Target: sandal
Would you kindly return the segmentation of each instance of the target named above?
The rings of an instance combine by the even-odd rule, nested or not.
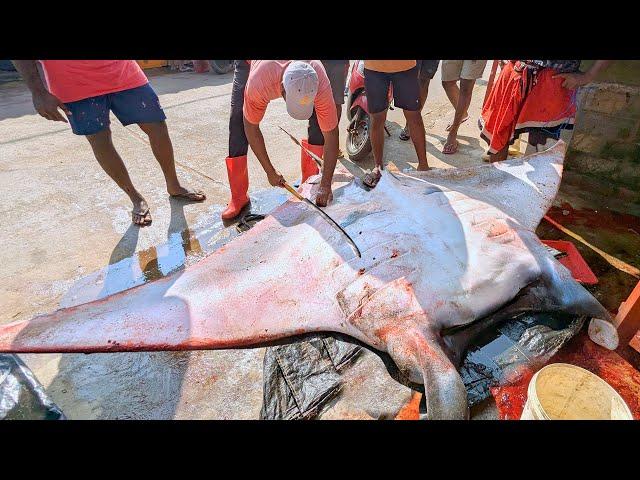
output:
[[[446,143],[441,151],[445,154],[454,154],[458,151],[459,145],[459,143],[456,139],[455,143]]]
[[[381,171],[377,169],[372,170],[374,171],[368,171],[362,179],[363,183],[369,188],[373,188],[377,185],[381,178]]]
[[[409,133],[406,128],[404,128],[402,129],[399,135],[399,139],[403,141],[407,141],[411,138]]]
[[[195,202],[201,202],[206,200],[206,196],[204,192],[200,191],[191,192],[186,190],[185,192],[176,194],[170,194],[170,197],[184,199]]]
[[[138,211],[132,210],[132,223],[141,227],[150,225],[152,223],[152,219],[150,215],[150,211],[148,207],[147,209],[142,211]],[[141,217],[144,219],[142,223],[136,223],[135,221],[135,217],[137,216]]]

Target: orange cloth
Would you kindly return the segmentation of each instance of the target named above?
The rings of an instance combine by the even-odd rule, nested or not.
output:
[[[101,95],[107,94],[139,87],[148,83],[148,79],[135,60],[40,60],[42,65],[49,91],[63,102],[67,103]]]
[[[282,79],[284,71],[293,60],[251,60],[251,68],[245,89],[244,98],[243,115],[250,124],[259,124],[263,118],[270,101],[282,97]],[[336,108],[330,83],[324,68],[319,60],[307,61],[317,73],[319,82],[318,89],[314,102],[314,107],[320,129],[325,132],[333,130],[338,124]]]
[[[393,73],[405,71],[415,67],[417,63],[416,60],[364,60],[364,67],[369,70],[380,72],[389,73]]]
[[[483,108],[480,119],[481,137],[489,143],[489,153],[495,154],[514,141],[520,133],[536,129],[557,130],[561,128],[569,128],[573,125],[576,109],[574,98],[575,91],[562,88],[563,78],[553,78],[557,73],[554,69],[545,68],[533,74],[525,68],[518,72],[513,62],[508,62],[499,74]]]

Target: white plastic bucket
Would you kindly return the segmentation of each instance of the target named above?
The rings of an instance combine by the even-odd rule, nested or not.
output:
[[[556,363],[545,366],[533,376],[529,384],[527,401],[521,416],[521,420],[633,420],[630,409],[617,392],[608,384],[598,376],[582,368],[573,365],[561,363]]]

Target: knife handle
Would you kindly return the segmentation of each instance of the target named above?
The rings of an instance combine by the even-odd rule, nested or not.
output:
[[[294,196],[298,199],[302,201],[303,201],[306,199],[290,185],[285,181],[283,185],[285,189],[286,189]]]

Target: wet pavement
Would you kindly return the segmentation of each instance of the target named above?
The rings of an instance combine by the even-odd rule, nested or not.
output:
[[[87,302],[164,276],[193,263],[239,234],[234,225],[224,226],[219,216],[228,201],[229,190],[224,161],[227,151],[228,117],[232,75],[157,72],[150,71],[150,79],[166,111],[180,178],[187,184],[204,190],[208,198],[202,205],[168,198],[162,176],[143,133],[135,126],[123,127],[112,117],[112,135],[135,184],[149,202],[154,224],[143,229],[130,225],[130,202],[98,166],[85,139],[72,134],[68,125],[46,121],[34,113],[29,93],[20,81],[0,84],[0,175],[5,201],[0,209],[3,220],[0,255],[0,323],[21,320],[65,306]],[[68,418],[257,418],[260,409],[263,348],[231,351],[169,352],[81,355],[21,355]],[[353,380],[341,403],[334,405],[327,418],[392,418],[411,398],[412,392],[391,379],[379,359],[370,353],[353,367]],[[450,156],[439,152],[446,137],[444,130],[453,112],[436,75],[423,113],[432,167],[447,168],[478,164],[484,151],[475,125],[490,68],[475,88],[470,120],[460,127],[460,152]],[[637,267],[640,236],[637,221],[615,217],[603,228],[593,228],[582,201],[579,210],[557,204],[550,214],[568,228],[574,228],[591,243]],[[291,183],[300,177],[299,149],[277,127],[281,125],[298,138],[306,137],[306,124],[289,118],[281,100],[270,104],[262,129],[272,161]],[[615,308],[633,281],[615,270],[598,255],[574,242],[601,281],[594,292],[607,308]],[[257,159],[249,154],[250,193],[253,213],[265,213],[288,198],[284,191],[270,188]],[[385,156],[397,169],[414,168],[417,162],[412,144],[396,138],[405,121],[400,110],[389,112],[388,126],[392,136],[386,140]],[[374,164],[370,159],[358,165],[344,159],[343,165],[357,175]],[[544,223],[539,232],[542,239],[566,238]],[[344,114],[341,123],[341,147],[343,151],[347,119]],[[558,199],[576,207],[577,199],[568,194]],[[388,397],[388,403],[375,404],[380,397]],[[624,232],[619,228],[629,220],[629,228]]]

